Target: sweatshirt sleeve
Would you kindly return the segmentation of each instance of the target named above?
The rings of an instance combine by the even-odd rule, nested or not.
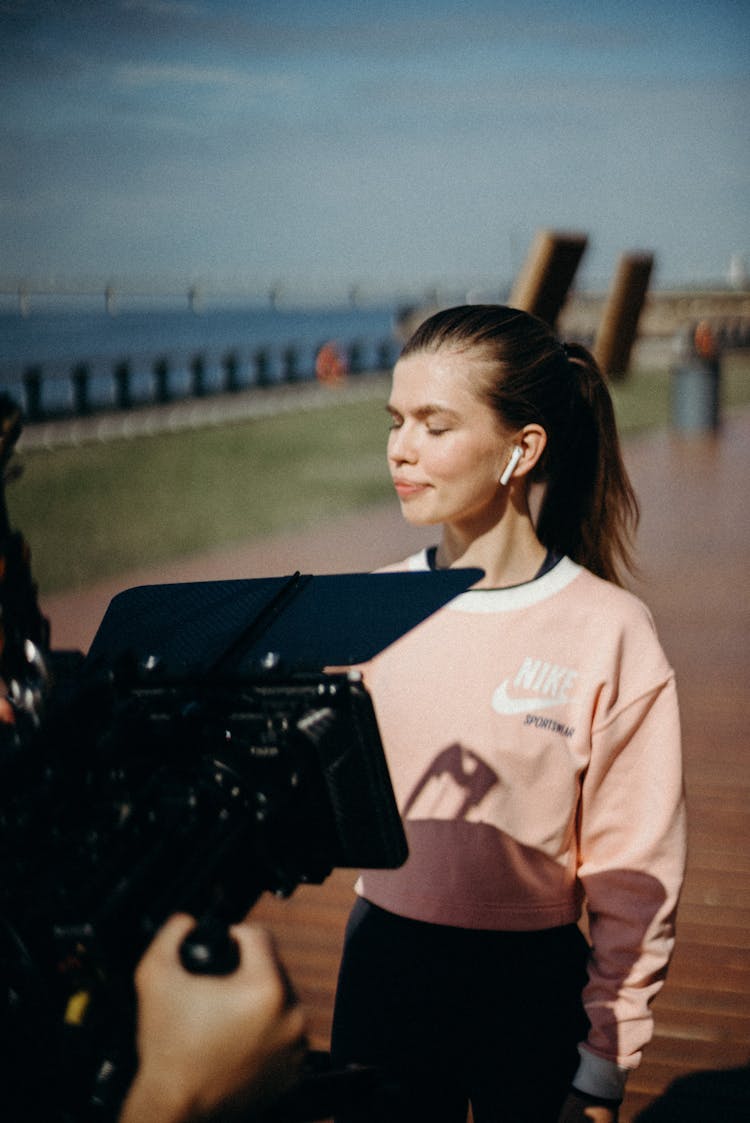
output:
[[[580,1045],[581,1063],[573,1084],[582,1091],[614,1098],[621,1097],[627,1072],[637,1066],[654,1027],[649,1005],[663,984],[673,947],[675,915],[684,872],[686,848],[686,834],[678,706],[674,677],[652,632],[645,660],[635,653],[629,693],[623,689],[626,668],[594,717],[590,763],[583,781],[580,814],[578,874],[586,895],[592,952],[589,967],[589,980],[582,996],[591,1026],[588,1039]]]

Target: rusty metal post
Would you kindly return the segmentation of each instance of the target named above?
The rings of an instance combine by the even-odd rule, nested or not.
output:
[[[513,287],[509,301],[510,306],[526,311],[539,317],[551,327],[555,325],[587,244],[587,235],[543,230],[537,233],[526,260]]]
[[[612,379],[624,378],[627,372],[632,348],[636,338],[639,320],[646,296],[653,267],[654,259],[652,253],[627,253],[620,257],[614,280],[606,301],[593,348],[593,352],[603,373]]]

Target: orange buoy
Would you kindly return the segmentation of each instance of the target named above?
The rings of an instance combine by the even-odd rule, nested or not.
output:
[[[317,379],[324,384],[333,385],[341,383],[347,375],[347,366],[346,359],[335,342],[330,341],[322,345],[317,354],[315,362],[315,371]]]

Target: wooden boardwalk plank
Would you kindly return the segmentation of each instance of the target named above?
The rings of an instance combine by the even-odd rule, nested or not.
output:
[[[627,453],[644,512],[639,544],[644,567],[643,595],[652,608],[664,645],[677,673],[682,712],[690,838],[688,870],[679,916],[677,948],[669,978],[655,1003],[656,1033],[640,1068],[631,1079],[621,1119],[627,1123],[681,1076],[702,1071],[723,1071],[750,1062],[750,739],[745,724],[750,643],[750,513],[743,491],[750,466],[750,418],[744,416],[729,423],[719,438],[678,441],[666,436],[628,447]],[[723,1118],[719,1107],[705,1122]]]

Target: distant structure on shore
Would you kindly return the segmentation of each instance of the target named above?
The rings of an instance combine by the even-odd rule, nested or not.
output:
[[[733,254],[730,260],[728,272],[728,281],[730,288],[737,290],[744,290],[748,289],[749,278],[746,263],[744,257],[740,254]]]

